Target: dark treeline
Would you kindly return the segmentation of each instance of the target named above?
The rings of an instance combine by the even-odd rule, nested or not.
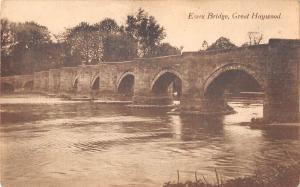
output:
[[[67,29],[61,35],[56,35],[51,34],[47,27],[38,24],[34,22],[17,23],[11,22],[6,19],[1,19],[1,76],[15,75],[20,74],[31,74],[35,71],[39,71],[62,67],[82,65],[83,64],[97,64],[102,62],[121,61],[130,60],[139,57],[150,57],[180,54],[181,50],[172,46],[168,43],[161,43],[166,36],[165,30],[162,26],[158,24],[154,17],[149,15],[143,9],[139,9],[135,15],[127,15],[126,25],[118,25],[114,19],[107,18],[95,24],[90,24],[86,22],[82,22],[75,26]],[[55,36],[55,41],[53,41],[53,36]]]
[[[213,42],[210,46],[206,40],[205,39],[202,43],[202,46],[200,50],[198,51],[203,51],[222,50],[226,49],[225,50],[237,48],[238,46],[231,42],[228,38],[222,36],[219,38],[214,42]],[[246,47],[250,46],[257,45],[261,44],[263,41],[263,34],[259,32],[248,32],[247,35],[249,40],[248,41],[243,43],[240,47]]]

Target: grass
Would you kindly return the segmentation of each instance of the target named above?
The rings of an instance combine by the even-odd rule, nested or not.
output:
[[[207,181],[204,176],[200,177],[199,178],[195,172],[195,181],[191,181],[179,182],[179,173],[178,171],[177,182],[168,182],[163,185],[163,187],[298,187],[300,180],[300,162],[295,160],[294,164],[287,166],[277,166],[274,170],[264,174],[260,174],[256,173],[255,175],[246,177],[240,177],[235,179],[231,179],[226,181],[223,181],[216,169],[215,171],[216,177],[216,182],[212,184]]]

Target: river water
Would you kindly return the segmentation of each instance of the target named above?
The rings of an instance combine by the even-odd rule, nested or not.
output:
[[[205,117],[169,115],[165,109],[135,109],[120,105],[83,102],[60,101],[58,98],[39,98],[1,98],[1,118],[0,135],[1,163],[1,182],[4,186],[162,186],[165,181],[177,181],[177,170],[179,170],[180,181],[194,180],[194,172],[197,171],[197,175],[204,176],[209,180],[214,180],[215,167],[224,180],[240,176],[252,175],[256,171],[267,172],[279,164],[289,164],[295,159],[299,159],[300,151],[300,132],[298,128],[281,127],[259,130],[237,124],[248,121],[253,117],[262,117],[262,102],[258,100],[246,101],[233,101],[229,103],[238,113],[230,115]]]

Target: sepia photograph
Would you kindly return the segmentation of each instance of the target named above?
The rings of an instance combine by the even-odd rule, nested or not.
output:
[[[216,187],[300,187],[300,0],[82,0],[0,0],[1,31],[0,124],[0,187]]]

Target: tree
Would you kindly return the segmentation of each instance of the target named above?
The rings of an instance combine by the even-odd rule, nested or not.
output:
[[[104,20],[96,24],[93,26],[103,34],[103,60],[106,61],[117,61],[128,60],[137,57],[137,44],[135,40],[124,32],[124,28],[122,25],[121,27],[117,24],[115,20],[109,18],[105,18]]]
[[[34,58],[38,61],[35,64],[35,71],[42,71],[47,70],[52,68],[56,68],[63,67],[64,65],[65,49],[65,45],[62,43],[48,43],[39,46],[39,50],[37,50],[33,51]]]
[[[208,47],[208,43],[205,39],[202,44],[203,51],[204,49],[205,51]]]
[[[172,46],[168,43],[163,43],[158,46],[157,47],[155,50],[155,56],[163,56],[174,55],[181,54],[181,50],[183,50]]]
[[[232,49],[237,47],[236,45],[232,43],[229,39],[224,37],[220,37],[220,38],[216,40],[213,44],[208,47],[207,50],[213,50],[228,49]]]
[[[200,49],[199,50],[199,51],[203,51],[207,50],[208,46],[209,46],[207,41],[205,39],[202,43],[202,45]]]
[[[21,48],[31,49],[36,47],[40,44],[47,43],[51,42],[50,35],[50,33],[47,28],[38,24],[34,22],[17,23],[10,22],[6,19],[1,19],[1,55],[9,55],[10,51],[11,53],[13,49],[17,45],[23,47]]]
[[[166,35],[163,27],[159,25],[153,16],[149,16],[144,10],[140,8],[135,16],[131,15],[127,16],[127,18],[125,30],[127,34],[128,34],[138,42],[138,56],[147,57],[155,56],[155,50],[160,43],[165,37]]]
[[[242,44],[241,47],[248,47],[250,45],[248,44],[250,43],[246,42]]]
[[[262,42],[263,38],[263,34],[259,32],[248,32],[249,44],[250,45],[258,45]]]
[[[1,19],[1,75],[5,75],[9,74],[10,69],[9,57],[10,52],[11,54],[13,43],[13,41],[11,28],[10,28],[12,23],[11,23],[6,19]]]
[[[9,55],[9,54],[14,43],[13,34],[11,28],[13,25],[13,23],[9,22],[9,20],[5,18],[3,19],[1,19],[1,53],[2,59],[5,56]]]
[[[16,63],[19,61],[23,64],[18,67],[15,67],[16,69],[21,68],[19,73],[30,74],[37,70],[39,70],[41,66],[46,66],[47,60],[48,56],[44,52],[47,50],[41,50],[43,45],[44,46],[52,43],[50,37],[51,39],[50,33],[47,27],[38,24],[34,22],[26,22],[23,24],[16,24],[15,29],[15,37],[16,45],[13,52],[13,62]]]
[[[127,35],[123,33],[119,33],[119,34],[108,34],[104,41],[103,54],[103,58],[104,60],[109,62],[114,61],[120,61],[129,60],[134,58],[137,57],[137,44],[133,38],[132,38]]]
[[[51,43],[50,33],[46,27],[38,24],[34,22],[16,23],[10,22],[8,20],[2,19],[1,22],[1,42],[3,42],[1,46],[1,70],[2,76],[6,75],[19,74],[28,74],[33,73],[35,68],[40,61],[40,60],[35,57],[39,53],[41,44],[42,45]]]
[[[29,49],[37,47],[41,44],[48,43],[49,43],[51,42],[51,38],[50,33],[47,27],[40,25],[34,22],[26,22],[23,24],[17,24],[17,26],[15,28],[15,41],[19,43],[21,45]]]
[[[95,64],[100,62],[104,60],[102,59],[103,53],[103,34],[93,26],[92,26],[85,22],[81,22],[81,23],[72,28],[69,28],[65,34],[65,41],[69,48],[70,53],[68,54],[77,58],[77,64]]]
[[[100,22],[95,24],[94,27],[98,30],[103,33],[108,34],[118,33],[120,30],[120,28],[116,22],[116,21],[110,18],[106,18]]]

